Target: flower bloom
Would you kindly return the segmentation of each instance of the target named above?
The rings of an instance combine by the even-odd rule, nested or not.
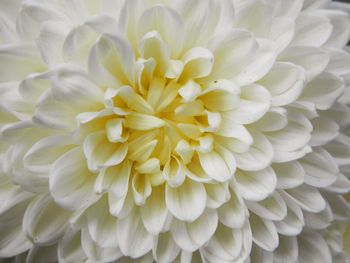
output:
[[[347,259],[342,237],[349,235],[350,207],[346,197],[350,189],[350,131],[350,56],[345,47],[350,37],[350,17],[339,6],[323,0],[101,0],[0,0],[0,257],[15,257],[16,262],[135,262],[250,262],[329,262]]]

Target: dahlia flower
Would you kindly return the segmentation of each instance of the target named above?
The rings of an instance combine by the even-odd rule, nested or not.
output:
[[[73,263],[80,262],[211,262],[215,263],[242,262],[327,262],[347,260],[350,210],[349,199],[350,181],[350,55],[346,46],[350,36],[350,19],[347,6],[324,0],[51,0],[0,0],[0,257],[13,262]]]

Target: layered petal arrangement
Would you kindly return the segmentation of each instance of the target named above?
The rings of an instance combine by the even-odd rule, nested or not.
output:
[[[346,46],[350,36],[350,18],[345,6],[324,0],[23,0],[0,0],[0,256],[6,262],[47,263],[138,262],[183,263],[276,262],[293,263],[348,262],[350,250],[350,55]]]

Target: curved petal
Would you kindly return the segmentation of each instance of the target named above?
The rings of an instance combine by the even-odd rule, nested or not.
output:
[[[159,262],[173,262],[180,252],[180,248],[178,247],[174,241],[170,232],[164,232],[166,233],[161,233],[155,238],[153,250],[153,257]]]
[[[280,189],[287,189],[296,187],[300,185],[304,182],[305,172],[303,168],[298,161],[290,161],[292,162],[279,163],[275,163],[271,166],[274,170],[277,177],[277,188]]]
[[[72,214],[68,211],[63,209],[55,204],[50,195],[40,195],[35,199],[34,199],[28,207],[24,216],[23,221],[23,229],[28,237],[32,240],[37,244],[41,244],[45,245],[54,243],[62,236],[66,228],[69,219]]]
[[[204,186],[200,183],[195,182],[189,179],[186,179],[183,184],[177,187],[178,188],[173,188],[167,185],[166,188],[166,192],[165,199],[167,207],[174,216],[180,220],[192,222],[198,218],[202,214],[204,210],[206,205],[207,195]]]
[[[298,237],[298,246],[299,250],[298,261],[301,263],[309,263],[311,258],[313,262],[332,262],[332,259],[330,251],[328,246],[324,239],[319,233],[315,232],[306,232],[304,233]]]
[[[249,219],[252,230],[253,237],[253,241],[260,247],[265,250],[269,251],[273,251],[277,248],[279,241],[279,237],[275,226],[272,221],[268,220],[262,219],[254,214],[252,212]]]
[[[75,210],[85,206],[97,199],[97,196],[93,194],[94,176],[85,165],[86,161],[80,147],[77,147],[63,154],[51,167],[49,180],[50,192],[55,201],[61,206],[70,210]]]
[[[174,219],[171,226],[171,233],[174,240],[179,247],[187,251],[195,251],[206,243],[211,237],[214,233],[216,229],[218,221],[218,217],[215,210],[206,209],[202,215],[193,222],[182,222],[178,220]]]
[[[118,221],[117,234],[119,246],[124,256],[138,257],[142,256],[152,249],[153,245],[152,241],[152,237],[144,227],[142,222],[138,208],[134,208],[132,212],[126,217]]]
[[[277,182],[276,175],[272,168],[269,167],[263,170],[250,172],[246,171],[237,171],[235,177],[237,181],[237,189],[242,197],[247,200],[254,201],[259,201],[264,199],[274,191],[276,187]]]

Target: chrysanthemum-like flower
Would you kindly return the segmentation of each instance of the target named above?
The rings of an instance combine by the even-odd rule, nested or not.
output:
[[[350,55],[344,48],[350,36],[350,16],[328,1],[318,0],[38,0],[0,0],[0,239],[0,257],[15,257],[16,262],[135,262],[249,262],[331,262],[333,258],[345,259],[342,237],[350,216],[349,204],[344,197],[350,190],[350,133],[348,128],[350,123]]]

